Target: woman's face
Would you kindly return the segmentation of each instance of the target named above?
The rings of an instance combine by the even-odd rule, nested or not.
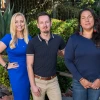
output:
[[[86,10],[88,11],[83,11],[81,15],[80,22],[81,27],[82,25],[83,31],[85,30],[88,30],[93,29],[94,24],[94,20],[93,16],[90,11]]]
[[[16,15],[15,22],[15,27],[17,32],[22,32],[24,30],[25,26],[24,20],[23,16],[19,15],[17,17]]]

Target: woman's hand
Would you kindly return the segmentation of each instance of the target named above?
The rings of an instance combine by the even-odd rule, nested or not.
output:
[[[8,65],[7,69],[18,68],[19,66],[17,62],[12,62],[14,63],[8,63]]]
[[[81,85],[86,89],[91,87],[92,83],[87,80],[88,79],[82,78],[84,79],[80,80]]]
[[[100,87],[100,79],[97,79],[92,83],[91,88],[95,89],[99,89]]]

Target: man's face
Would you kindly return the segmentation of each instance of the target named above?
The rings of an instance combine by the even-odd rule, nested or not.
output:
[[[46,15],[42,15],[44,16],[39,16],[37,24],[37,26],[40,30],[41,33],[46,33],[46,34],[50,33],[51,23],[50,18]]]

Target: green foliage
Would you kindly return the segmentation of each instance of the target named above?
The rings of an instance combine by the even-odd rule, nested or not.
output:
[[[97,16],[100,17],[100,0],[96,0],[93,6],[92,5],[92,9],[94,9]]]
[[[58,75],[58,79],[60,87],[61,87],[61,91],[62,93],[66,92],[66,90],[70,87],[71,87],[72,82],[72,78],[70,78],[63,76]],[[64,62],[64,58],[60,57],[58,57],[57,62],[57,71],[66,72],[66,73],[70,73],[67,69]]]
[[[51,14],[53,18],[55,18],[63,20],[69,19],[76,18],[77,15],[80,9],[87,7],[89,7],[93,8],[94,5],[96,9],[97,5],[98,4],[94,2],[100,2],[99,0],[37,0],[39,1],[35,0],[11,0],[11,6],[13,2],[15,5],[15,7],[14,12],[18,12],[20,9],[24,10],[25,14],[26,17],[30,17],[29,18],[30,21],[33,17],[35,20],[37,13],[38,13],[42,11],[46,11],[49,10],[50,12],[50,16]]]
[[[76,29],[77,24],[77,20],[75,19],[65,21],[54,19],[52,19],[52,32],[56,34],[58,34],[63,37],[64,40],[67,41],[70,35],[74,33]]]
[[[57,17],[57,19],[67,20],[66,19],[72,19],[72,18],[77,18],[78,15],[80,10],[78,7],[74,5],[74,6],[70,5],[69,3],[66,3],[66,5],[62,3],[62,4],[58,5],[56,9],[58,10],[56,12],[57,13],[56,17]],[[67,5],[67,6],[66,6]],[[57,12],[58,11],[58,12]]]
[[[95,0],[82,0],[80,4],[81,8],[82,6],[86,7],[87,4],[87,7],[91,7],[92,4],[94,4]]]
[[[2,84],[8,88],[10,87],[9,78],[8,77],[8,73],[1,65],[0,68],[0,84]]]
[[[69,37],[73,32],[74,34],[74,32],[76,29],[77,24],[77,20],[75,19],[64,21],[56,19],[52,19],[52,27],[51,32],[55,34],[58,34],[63,37],[64,40],[67,41]],[[29,33],[33,36],[34,36],[39,33],[39,29],[38,29],[36,24],[36,20],[31,21],[28,25],[29,31]]]
[[[13,12],[14,6],[14,4],[11,10],[10,9],[10,5],[9,3],[8,8],[7,6],[5,13],[4,11],[4,15],[1,11],[0,9],[0,39],[2,37],[7,33],[9,33],[10,27],[10,23]]]
[[[0,84],[3,84],[10,92],[11,90],[9,79],[7,70],[3,68],[4,67],[0,65]],[[8,62],[8,58],[7,55],[2,55],[3,59],[7,62]]]
[[[36,20],[32,20],[34,21],[31,21],[28,25],[29,32],[32,37],[39,33],[39,29],[37,28],[37,24]]]

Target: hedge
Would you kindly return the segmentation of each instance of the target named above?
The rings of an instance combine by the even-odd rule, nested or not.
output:
[[[77,24],[77,20],[75,19],[64,21],[56,19],[52,19],[52,25],[51,32],[55,34],[57,34],[63,37],[64,40],[67,41],[70,35],[73,34],[76,29]],[[39,33],[39,29],[38,29],[36,24],[37,24],[36,20],[31,21],[28,25],[29,33],[32,35],[30,36],[34,36],[33,37]]]

